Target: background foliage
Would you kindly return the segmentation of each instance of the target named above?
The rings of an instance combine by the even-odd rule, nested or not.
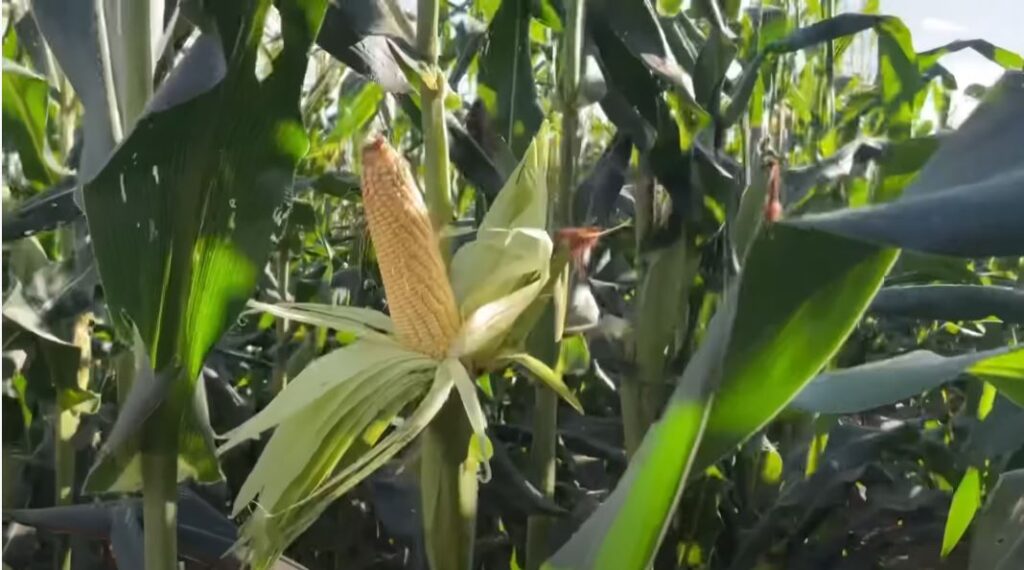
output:
[[[918,52],[907,27],[869,0],[859,11],[839,14],[833,2],[467,0],[443,3],[440,62],[451,89],[444,101],[454,188],[453,247],[466,244],[547,118],[576,117],[579,149],[570,168],[577,183],[558,226],[610,228],[571,275],[564,338],[556,351],[528,342],[531,353],[561,374],[584,413],[560,401],[553,430],[544,430],[534,368],[514,366],[475,378],[494,450],[489,481],[480,485],[474,564],[481,568],[723,568],[1024,568],[1024,530],[1018,513],[1024,490],[1024,353],[1018,346],[1024,315],[1024,58],[979,38]],[[424,172],[415,17],[390,0],[175,2],[5,0],[3,28],[3,447],[4,565],[11,568],[143,568],[145,456],[164,452],[172,473],[162,484],[178,507],[177,552],[190,568],[240,568],[230,506],[266,441],[250,441],[216,458],[215,439],[263,409],[310,361],[352,341],[345,332],[247,308],[246,301],[322,303],[386,310],[387,304],[363,216],[359,188],[360,148],[370,133],[384,132],[421,176]],[[280,568],[423,568],[426,536],[419,520],[415,444],[334,504],[288,549]],[[949,122],[957,79],[940,64],[943,54],[971,49],[1008,70],[997,86],[967,89],[981,103],[963,125]],[[584,5],[579,86],[567,93],[559,52],[576,5]],[[551,494],[530,452],[550,443],[557,461]],[[564,175],[556,145],[551,145],[550,188]],[[547,532],[527,532],[540,519]]]

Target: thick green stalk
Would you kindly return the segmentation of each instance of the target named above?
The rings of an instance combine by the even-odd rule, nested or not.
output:
[[[429,566],[434,570],[469,570],[472,566],[475,535],[478,483],[475,470],[470,473],[462,468],[472,433],[458,395],[453,391],[446,404],[423,433],[420,462],[421,508],[424,526],[424,538]],[[428,71],[420,81],[422,127],[425,146],[425,198],[435,230],[441,231],[451,222],[453,211],[448,160],[448,136],[445,123],[443,101],[446,82],[438,65],[440,0],[418,0],[417,47],[426,62]],[[442,243],[446,261],[449,256],[448,247]]]
[[[177,464],[178,430],[182,415],[175,404],[177,399],[172,393],[146,422],[143,428],[141,461],[143,485],[143,510],[145,561],[145,570],[177,570]]]
[[[576,177],[576,162],[580,151],[578,99],[582,62],[584,0],[568,0],[566,4],[566,24],[561,47],[561,68],[559,76],[559,95],[562,106],[562,122],[559,167],[558,191],[555,201],[554,227],[558,228],[572,226],[572,209]],[[532,482],[545,497],[553,499],[556,480],[557,395],[539,382],[535,389],[535,403],[533,419],[533,435],[530,458]],[[551,517],[544,515],[532,515],[528,520],[526,569],[537,570],[548,556]],[[531,344],[543,343],[547,349],[550,362],[560,374],[559,359],[562,325],[558,320],[561,314],[552,303],[545,312],[552,320],[542,319],[538,335]]]
[[[627,377],[621,382],[619,390],[625,449],[629,458],[638,449],[646,429],[642,404],[641,386],[631,377]],[[635,186],[636,205],[635,210],[635,246],[638,256],[647,250],[655,223],[654,208],[654,182],[646,165],[642,164],[639,170],[640,178]]]
[[[475,468],[470,471],[463,468],[472,431],[458,395],[454,391],[424,432],[420,460],[421,501],[424,527],[424,537],[429,567],[433,570],[470,570],[473,566],[473,548],[475,539],[478,481]]]
[[[440,0],[419,0],[417,26],[417,48],[427,64],[428,74],[420,79],[422,129],[425,145],[425,198],[435,229],[440,230],[450,223],[453,214],[448,157],[448,140],[443,103],[445,83],[442,72],[438,66],[439,44],[438,34],[440,11]]]
[[[145,570],[177,570],[177,467],[179,432],[183,412],[182,403],[189,401],[191,387],[183,373],[175,380],[171,391],[157,409],[143,424],[141,438],[141,460],[143,491],[143,508],[145,563]]]
[[[80,424],[80,411],[73,408],[66,409],[60,408],[54,427],[55,431],[54,450],[55,484],[55,505],[70,505],[74,503],[75,495],[76,453],[72,440]],[[75,384],[81,391],[89,388],[91,365],[91,334],[92,314],[87,312],[79,316],[75,323],[72,342],[79,350],[79,359],[76,373]],[[56,554],[59,569],[71,569],[71,552],[67,541],[62,539],[61,544]],[[54,377],[54,385],[61,385],[62,381]]]

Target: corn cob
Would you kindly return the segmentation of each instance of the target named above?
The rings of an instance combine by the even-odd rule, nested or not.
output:
[[[362,192],[365,214],[377,257],[397,338],[407,348],[438,358],[445,354],[460,325],[460,318],[433,227],[427,210],[406,162],[382,137],[377,137],[363,148]]]

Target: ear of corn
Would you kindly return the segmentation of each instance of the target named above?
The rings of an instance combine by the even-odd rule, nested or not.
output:
[[[442,357],[459,330],[460,319],[435,232],[431,224],[426,207],[405,161],[381,136],[364,146],[362,184],[363,202],[369,230],[376,252],[391,315],[398,340],[408,348],[436,358]]]

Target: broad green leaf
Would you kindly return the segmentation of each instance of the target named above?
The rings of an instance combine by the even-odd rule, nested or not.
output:
[[[6,144],[11,144],[17,150],[23,171],[27,179],[40,186],[52,185],[58,178],[55,165],[48,146],[46,136],[49,86],[44,78],[8,59],[8,44],[15,42],[16,36],[12,29],[4,41],[4,55],[2,77],[2,117]]]
[[[896,257],[898,251],[868,245],[829,234],[810,232],[785,224],[777,224],[756,241],[749,254],[741,278],[737,311],[721,386],[717,393],[697,462],[701,468],[716,460],[766,424],[788,404],[835,353],[853,329]],[[805,272],[807,267],[815,267],[812,273]]]
[[[997,483],[990,493],[985,507],[977,518],[971,544],[969,570],[1010,570],[1024,566],[1024,519],[1019,516],[1020,510],[1024,505],[1024,469],[1017,469],[1000,474]]]
[[[363,81],[347,89],[342,88],[342,93],[338,101],[338,118],[334,128],[325,143],[348,141],[357,133],[361,131],[377,112],[378,108],[384,97],[383,89],[376,83],[369,81]]]
[[[968,468],[954,492],[944,531],[941,553],[943,557],[948,556],[956,546],[970,525],[981,504],[981,483],[978,468],[972,466]]]
[[[353,70],[379,85],[388,93],[407,93],[413,90],[395,53],[400,49],[397,44],[412,45],[415,39],[406,37],[386,7],[378,0],[353,0],[342,2],[328,2],[320,33],[316,38],[318,46]]]
[[[680,379],[662,417],[650,427],[622,477],[612,493],[563,546],[543,564],[543,569],[645,568],[650,565],[680,494],[706,422],[715,385],[719,383],[735,307],[728,299],[709,324],[705,339],[694,355]]]
[[[516,157],[522,157],[543,120],[543,112],[540,106],[534,79],[529,36],[531,0],[503,0],[488,27],[486,44],[479,60],[478,95],[494,119],[500,135],[511,148]]]
[[[1007,353],[1008,349],[1001,348],[981,352],[945,357],[926,350],[919,350],[891,358],[841,370],[830,371],[819,375],[804,388],[791,403],[792,407],[814,413],[833,414],[852,414],[891,404],[920,394],[950,381],[978,366],[984,367],[986,362],[996,363],[999,356]]]
[[[95,8],[93,4],[67,0],[35,0],[32,4],[32,14],[48,47],[66,75],[83,107],[82,132],[82,152],[77,173],[80,180],[88,181],[100,171],[115,145],[122,136],[122,124],[119,115],[116,89],[108,90],[104,78],[113,71],[102,62],[111,60],[101,55],[105,52],[109,53],[109,46],[104,46],[97,34],[97,26],[81,24],[95,21]]]
[[[671,51],[654,9],[648,1],[621,2],[617,0],[596,0],[588,4],[588,18],[592,14],[604,19],[632,55],[641,62],[651,73],[672,85],[694,111],[703,112],[695,99],[693,81],[689,73],[680,67]],[[726,27],[721,30],[728,39],[732,34]],[[608,64],[607,57],[602,54]]]
[[[237,5],[237,10],[256,10],[246,17],[231,10],[218,12],[224,30],[236,29],[242,41],[209,33],[201,35],[151,100],[148,110],[96,177],[84,186],[85,208],[105,294],[116,328],[124,335],[136,325],[156,370],[164,370],[173,362],[180,363],[181,373],[160,412],[167,422],[183,417],[181,426],[151,426],[150,433],[167,443],[177,432],[182,436],[178,445],[184,462],[201,462],[203,481],[220,478],[211,450],[197,433],[198,425],[191,399],[205,355],[245,304],[265,261],[275,223],[275,211],[292,181],[294,168],[308,145],[297,109],[309,49],[322,17],[325,1],[286,4],[280,11],[284,32],[284,45],[274,62],[272,74],[260,82],[253,73],[263,20],[270,3],[266,0],[255,6]],[[240,20],[249,27],[236,28]]]
[[[926,319],[958,321],[963,320],[980,320],[994,316],[1005,322],[1024,324],[1024,290],[998,286],[948,285],[919,285],[883,288],[874,299],[869,311],[876,314]]]
[[[992,384],[1004,395],[1020,406],[1024,408],[1024,349],[1016,349],[1001,355],[983,360],[974,364],[968,369],[969,373]]]
[[[1019,191],[1024,178],[1024,72],[1008,72],[959,130],[947,137],[915,180],[898,200],[880,205],[807,216],[794,223],[802,227],[811,227],[857,239],[887,244],[930,253],[970,257],[999,256],[1016,256],[1024,254],[1024,224],[1020,223],[1018,212],[1024,210],[1024,193]]]
[[[918,65],[922,71],[926,71],[938,62],[943,56],[969,48],[1005,69],[1024,69],[1024,59],[1018,54],[995,45],[983,39],[974,39],[972,40],[958,40],[945,45],[922,52],[918,54]]]
[[[679,381],[661,420],[651,427],[621,481],[603,505],[547,563],[550,568],[643,568],[650,564],[683,487],[691,464],[703,469],[769,422],[828,360],[849,334],[895,258],[895,251],[779,224],[755,241],[739,279],[732,288]]]

